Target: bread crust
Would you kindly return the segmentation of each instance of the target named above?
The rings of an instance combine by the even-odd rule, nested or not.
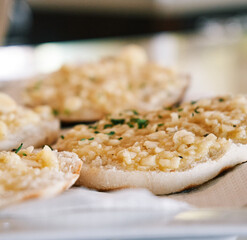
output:
[[[59,177],[58,176],[57,180],[53,173],[52,177],[48,175],[45,179],[40,178],[39,183],[35,189],[25,189],[19,192],[13,192],[0,194],[0,208],[8,206],[17,203],[36,198],[49,198],[55,196],[65,190],[72,186],[78,178],[81,170],[82,162],[77,156],[76,154],[69,152],[56,152],[59,161],[60,169],[60,173],[63,173],[63,178]]]
[[[0,151],[6,151],[10,150],[15,149],[22,143],[23,143],[23,147],[25,148],[32,145],[33,146],[37,148],[41,147],[45,145],[50,145],[54,143],[57,139],[59,135],[60,127],[60,123],[58,119],[54,119],[50,120],[43,120],[38,123],[40,124],[30,124],[23,126],[19,127],[19,130],[16,132],[10,133],[2,140],[0,140]]]
[[[181,191],[191,187],[195,187],[204,183],[215,177],[223,171],[239,164],[247,161],[247,145],[232,143],[226,153],[217,159],[212,161],[212,160],[206,161],[208,162],[199,163],[191,169],[184,171],[169,172],[147,171],[132,171],[120,170],[113,168],[95,167],[85,164],[81,170],[80,176],[76,183],[78,185],[82,185],[87,187],[105,191],[131,187],[132,188],[147,188],[155,194],[160,195],[173,193]]]

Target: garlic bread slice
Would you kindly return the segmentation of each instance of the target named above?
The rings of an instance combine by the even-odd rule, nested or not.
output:
[[[109,57],[94,63],[86,63],[80,66],[64,66],[59,70],[39,80],[30,83],[25,92],[25,103],[29,106],[34,106],[46,104],[51,106],[61,120],[65,122],[93,121],[102,119],[106,114],[132,108],[143,110],[147,110],[156,109],[162,106],[175,104],[182,99],[189,84],[188,76],[183,76],[169,69],[157,64],[148,61],[145,51],[141,48],[137,46],[127,46],[117,57]]]
[[[7,151],[0,151],[0,207],[4,207],[8,205],[35,198],[46,198],[54,196],[73,185],[79,176],[82,163],[76,154],[68,152],[58,152],[46,146],[41,150],[33,150],[33,147],[29,147],[25,149],[21,149],[21,144],[20,147],[13,152]]]
[[[146,187],[156,194],[167,194],[176,192],[199,185],[213,178],[223,171],[247,160],[247,98],[243,96],[224,96],[185,103],[179,106],[163,108],[163,110],[141,113],[135,110],[130,110],[106,117],[102,120],[90,126],[78,125],[66,134],[56,145],[57,149],[75,152],[84,162],[78,184],[101,190],[107,190],[130,187]]]
[[[58,137],[60,128],[60,124],[58,119],[54,115],[50,107],[46,106],[39,106],[31,110],[31,109],[26,108],[19,105],[10,97],[4,93],[0,93],[0,151],[7,150],[11,150],[18,147],[23,142],[23,147],[27,147],[31,145],[35,147],[40,147],[46,144],[51,144],[55,142]]]

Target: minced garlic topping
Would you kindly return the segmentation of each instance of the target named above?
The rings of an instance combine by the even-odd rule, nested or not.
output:
[[[47,106],[43,106],[37,107],[32,110],[22,107],[17,105],[15,101],[7,95],[3,93],[0,93],[0,140],[1,140],[5,139],[8,135],[9,134],[13,133],[19,129],[20,128],[30,124],[38,124],[42,122],[44,120],[49,120],[54,118],[51,108]]]
[[[34,82],[27,88],[26,95],[26,103],[33,106],[44,104],[50,105],[59,116],[72,117],[76,117],[92,115],[93,120],[102,118],[105,114],[131,108],[150,110],[158,107],[163,104],[172,104],[178,100],[187,84],[187,79],[178,76],[170,70],[159,65],[147,62],[147,57],[143,49],[135,46],[125,48],[118,57],[112,58],[107,58],[95,63],[87,63],[80,66],[64,66],[58,71],[39,81]]]
[[[40,151],[38,153],[33,151],[33,147],[29,147],[25,149],[21,149],[21,145],[19,148],[12,152],[4,151],[0,152],[0,194],[2,193],[19,191],[24,190],[30,190],[39,187],[39,181],[45,181],[45,179],[42,180],[42,176],[45,176],[53,171],[58,175],[59,168],[59,164],[56,153],[50,149],[50,147],[46,146]]]
[[[231,96],[225,96],[211,99],[205,99],[195,102],[185,103],[180,106],[166,108],[162,110],[149,112],[144,114],[139,113],[135,110],[129,110],[116,115],[110,115],[91,126],[81,125],[76,126],[58,141],[57,146],[59,150],[66,150],[75,152],[84,161],[92,166],[116,167],[120,169],[137,170],[181,171],[192,168],[197,163],[204,162],[210,159],[215,160],[224,154],[231,141],[246,144],[247,142],[246,128],[247,124],[247,98],[243,96],[229,97]]]

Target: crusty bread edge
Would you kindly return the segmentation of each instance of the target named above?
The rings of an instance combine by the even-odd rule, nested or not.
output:
[[[150,172],[142,171],[126,171],[113,169],[108,169],[103,167],[99,168],[94,167],[84,164],[79,178],[76,183],[76,185],[80,185],[99,190],[111,190],[125,188],[147,188],[155,194],[158,195],[174,193],[184,190],[188,188],[197,186],[208,181],[216,176],[226,169],[234,167],[236,165],[247,161],[247,145],[237,144],[232,143],[226,153],[218,159],[196,164],[196,166],[189,170],[181,172],[164,172],[148,171]]]
[[[18,131],[13,133],[9,133],[7,137],[5,139],[1,140],[0,141],[0,151],[6,151],[11,150],[18,147],[22,142],[23,144],[23,148],[25,148],[29,146],[33,146],[36,148],[41,147],[44,145],[49,145],[54,143],[57,139],[59,135],[60,131],[60,123],[58,119],[55,119],[51,120],[44,120],[42,121],[38,124],[28,124],[22,127],[20,127]]]
[[[44,188],[25,191],[16,193],[17,194],[13,197],[4,199],[0,199],[0,208],[1,208],[18,203],[37,198],[50,198],[55,196],[71,187],[76,181],[78,179],[82,165],[82,161],[80,160],[76,154],[69,152],[64,151],[64,152],[57,152],[58,160],[64,162],[66,166],[65,169],[60,169],[66,174],[67,174],[63,181],[58,181],[57,180],[55,184],[50,184],[50,185]],[[69,168],[69,171],[65,172],[66,168],[68,170]],[[72,165],[71,163],[72,160]]]

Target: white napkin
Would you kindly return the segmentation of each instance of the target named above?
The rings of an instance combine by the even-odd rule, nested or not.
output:
[[[65,214],[66,212],[83,211],[96,211],[127,210],[156,210],[168,213],[173,213],[191,208],[191,206],[187,203],[164,197],[159,197],[154,195],[146,189],[129,189],[110,192],[99,192],[77,187],[79,188],[73,188],[54,198],[28,201],[20,204],[9,207],[0,211],[0,217],[13,215],[18,216],[30,217],[33,216],[42,215]]]

